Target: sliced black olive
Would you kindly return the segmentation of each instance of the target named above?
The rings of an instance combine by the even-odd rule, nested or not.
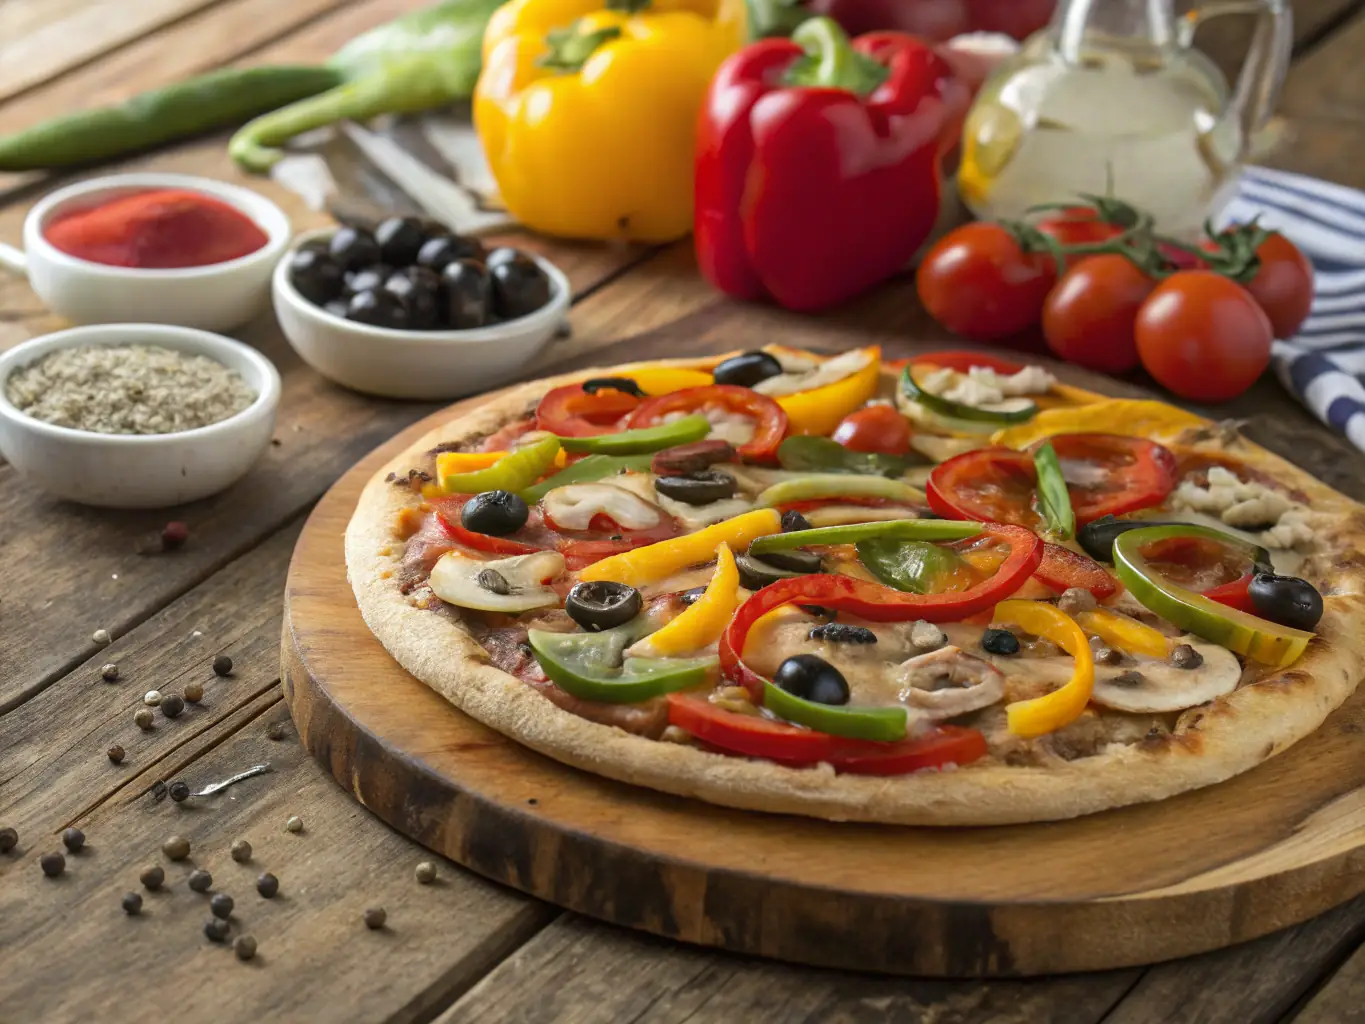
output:
[[[332,235],[328,245],[328,250],[332,257],[347,270],[353,270],[378,262],[381,258],[379,245],[372,234],[364,229],[351,226],[342,226]]]
[[[779,375],[784,372],[782,365],[773,355],[762,351],[754,350],[726,359],[715,367],[713,375],[716,384],[751,387],[766,379]]]
[[[382,288],[385,283],[394,272],[393,268],[383,263],[377,263],[349,271],[345,275],[346,292],[350,294]]]
[[[289,266],[289,278],[292,285],[305,299],[316,305],[322,305],[340,296],[344,285],[344,274],[342,266],[326,252],[313,249],[301,249],[292,255]]]
[[[450,264],[458,260],[469,259],[480,261],[484,253],[483,247],[477,240],[449,234],[443,234],[429,239],[422,244],[415,257],[417,265],[426,267],[438,273]]]
[[[791,549],[766,553],[761,558],[767,564],[779,569],[802,574],[815,574],[823,572],[823,562],[819,555],[803,549]]]
[[[662,495],[692,506],[700,506],[733,497],[738,491],[737,481],[730,474],[717,470],[706,470],[687,476],[674,476],[660,477],[655,480],[655,489]]]
[[[524,500],[514,493],[503,490],[494,490],[479,493],[465,503],[461,511],[461,524],[465,529],[477,533],[495,536],[508,536],[525,526],[529,516],[529,510]]]
[[[648,397],[635,380],[624,377],[592,378],[582,384],[582,390],[587,393],[594,394],[599,390],[608,389],[613,390],[641,398]]]
[[[494,309],[498,316],[507,319],[514,319],[531,314],[549,303],[553,294],[550,279],[533,259],[523,254],[519,254],[514,258],[488,265],[488,273],[492,281]]]
[[[399,330],[409,329],[408,314],[400,300],[391,294],[380,289],[370,289],[353,294],[348,302],[346,317],[351,320],[373,326]]]
[[[1312,584],[1303,579],[1258,571],[1253,577],[1248,587],[1248,593],[1258,615],[1273,622],[1296,629],[1312,631],[1321,619],[1324,609],[1323,597]]]
[[[1158,526],[1186,526],[1190,524],[1176,521],[1138,520],[1122,520],[1108,514],[1079,528],[1076,539],[1088,555],[1100,562],[1113,563],[1113,545],[1118,536],[1130,530]],[[1268,566],[1270,562],[1269,552],[1264,548],[1257,548],[1253,557],[1256,567]]]
[[[437,325],[439,312],[437,291],[416,283],[413,277],[400,271],[391,274],[384,284],[384,290],[398,298],[407,311],[410,328],[416,330],[429,330]]]
[[[865,627],[831,622],[810,628],[809,639],[833,643],[848,643],[864,645],[876,644],[878,640],[877,635],[871,630]]]
[[[634,588],[624,584],[608,581],[581,582],[571,589],[566,599],[565,610],[576,623],[586,630],[596,632],[623,625],[636,617],[641,611],[643,602],[640,593]]]
[[[736,562],[742,585],[748,590],[758,590],[781,580],[808,574],[803,572],[783,570],[746,553],[736,556]]]
[[[445,266],[441,273],[443,305],[441,320],[449,327],[458,330],[470,329],[483,326],[489,322],[491,309],[491,283],[483,265],[473,260],[457,260]]]
[[[981,640],[981,646],[988,653],[1005,656],[1016,655],[1020,649],[1020,643],[1018,637],[1008,630],[991,628],[985,631]]]
[[[782,532],[795,532],[813,529],[812,525],[798,510],[792,509],[783,513],[781,520]]]
[[[817,703],[835,706],[846,705],[852,696],[846,679],[833,665],[813,654],[799,654],[785,659],[779,666],[773,677],[773,683],[783,690],[803,699]]]
[[[428,224],[419,218],[395,216],[387,218],[379,223],[374,233],[383,260],[396,267],[404,267],[413,264],[419,251],[428,238]]]
[[[707,588],[704,586],[699,586],[688,590],[680,594],[680,599],[684,606],[690,606],[695,603],[704,595]]]

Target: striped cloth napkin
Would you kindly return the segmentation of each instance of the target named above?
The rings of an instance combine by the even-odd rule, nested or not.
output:
[[[1256,167],[1246,169],[1236,196],[1224,212],[1221,220],[1244,222],[1258,216],[1262,226],[1280,231],[1302,249],[1315,266],[1316,292],[1312,313],[1296,338],[1275,343],[1271,362],[1284,386],[1326,424],[1345,435],[1359,448],[1365,450],[1365,315],[1365,192],[1296,174]]]

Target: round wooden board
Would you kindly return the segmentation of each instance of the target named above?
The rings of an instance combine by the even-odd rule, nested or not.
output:
[[[1359,692],[1314,735],[1246,776],[1180,798],[1065,822],[985,829],[936,830],[853,825],[730,810],[629,786],[578,771],[533,752],[463,715],[397,665],[363,624],[346,578],[342,537],[360,492],[377,468],[439,422],[478,400],[439,413],[389,442],[343,477],[315,508],[296,547],[288,578],[282,644],[283,688],[305,745],[364,805],[414,840],[486,876],[581,913],[683,941],[821,966],[917,975],[996,976],[1095,970],[1150,963],[1227,946],[1300,922],[1365,891],[1365,691]]]

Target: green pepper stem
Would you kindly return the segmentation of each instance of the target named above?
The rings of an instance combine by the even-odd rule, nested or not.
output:
[[[809,14],[799,6],[797,0],[745,0],[748,12],[749,35],[752,40],[773,37],[788,37]]]
[[[852,48],[848,35],[833,18],[817,17],[802,22],[792,34],[792,40],[805,50],[807,57],[794,64],[785,77],[787,85],[843,89],[863,97],[870,94],[886,81],[890,73],[888,69],[873,59]]]
[[[536,61],[537,66],[558,71],[573,73],[580,71],[595,52],[608,42],[618,39],[621,35],[621,29],[616,26],[605,27],[592,32],[580,33],[578,21],[569,26],[551,31],[545,38],[549,51]]]

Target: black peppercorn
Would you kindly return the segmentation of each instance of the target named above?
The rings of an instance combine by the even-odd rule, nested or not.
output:
[[[150,891],[157,891],[162,885],[165,878],[165,870],[158,865],[153,865],[143,869],[139,877],[141,884]]]
[[[233,670],[233,661],[228,655],[220,654],[213,659],[212,668],[215,674],[221,677],[229,676]]]
[[[274,897],[279,892],[279,882],[276,876],[268,872],[260,875],[257,880],[257,890],[262,897],[269,899]]]
[[[233,842],[230,848],[230,853],[231,857],[235,862],[242,863],[250,861],[252,856],[252,848],[250,843],[243,839],[238,839]]]
[[[244,935],[237,938],[234,944],[234,951],[238,959],[244,961],[250,960],[255,956],[257,949],[257,945],[256,941],[252,936]]]
[[[208,891],[212,885],[212,876],[207,870],[201,869],[196,869],[190,873],[188,880],[188,885],[191,890],[202,893]]]
[[[83,848],[85,841],[85,834],[79,828],[69,827],[62,832],[61,837],[63,843],[67,850],[73,854],[78,852]]]
[[[124,748],[118,744],[114,744],[108,748],[107,755],[110,761],[114,764],[119,764],[124,760],[125,754]]]
[[[129,915],[136,915],[140,913],[143,903],[143,898],[139,893],[131,891],[124,894],[121,903],[123,910]]]
[[[364,921],[367,927],[372,930],[377,930],[383,928],[386,921],[386,913],[384,909],[380,907],[368,908],[364,913]]]
[[[203,926],[204,933],[209,940],[219,944],[225,942],[229,934],[230,927],[227,921],[215,917],[209,919]]]
[[[267,728],[266,732],[267,738],[273,741],[279,741],[285,739],[286,730],[283,722],[276,721],[270,724]]]
[[[61,853],[54,852],[43,855],[40,859],[40,868],[48,878],[55,878],[63,873],[66,863],[65,857]]]
[[[10,827],[0,828],[0,853],[6,853],[13,849],[18,844],[18,833],[14,828]]]
[[[225,920],[229,918],[234,907],[234,902],[233,898],[225,893],[217,893],[211,898],[210,905],[211,913],[216,917],[221,918]]]
[[[160,704],[160,708],[164,716],[169,719],[175,719],[184,711],[185,705],[185,701],[180,695],[172,693],[164,696]]]
[[[190,796],[190,790],[188,785],[182,780],[177,780],[170,783],[168,790],[170,798],[177,803],[182,802]]]
[[[1018,637],[1008,630],[991,628],[985,631],[982,637],[981,644],[982,648],[989,653],[1004,656],[1016,655],[1020,649],[1020,643]]]
[[[163,843],[162,850],[166,857],[173,861],[181,861],[189,856],[191,848],[189,841],[179,836],[172,836]]]
[[[165,799],[168,788],[165,782],[161,780],[157,780],[152,786],[150,792],[155,802],[158,803]]]

